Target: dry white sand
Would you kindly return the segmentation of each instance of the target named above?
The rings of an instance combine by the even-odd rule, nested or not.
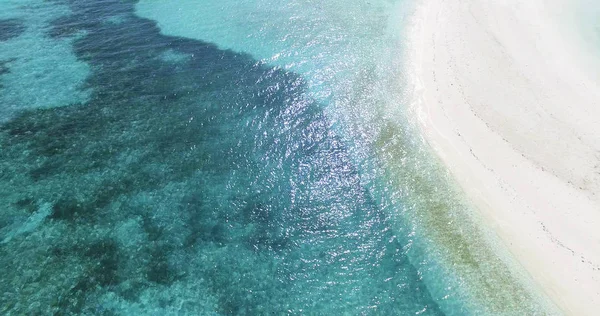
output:
[[[418,114],[426,138],[447,166],[486,220],[486,225],[496,233],[537,284],[568,315],[598,315],[600,308],[600,69],[570,26],[568,0],[424,0],[417,9],[411,33],[411,62],[417,82]]]

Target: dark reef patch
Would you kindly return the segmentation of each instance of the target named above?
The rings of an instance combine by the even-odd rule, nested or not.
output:
[[[6,74],[10,72],[10,71],[7,65],[6,65],[9,61],[4,60],[0,60],[0,76]]]
[[[83,208],[80,202],[74,199],[62,198],[53,204],[52,212],[49,217],[50,219],[59,220],[66,220],[75,221],[79,216],[84,217],[83,211],[84,212]]]
[[[147,273],[147,277],[150,282],[152,282],[164,285],[170,285],[175,281],[177,277],[169,266],[168,260],[166,254],[168,251],[167,249],[155,248],[150,255],[150,261]]]
[[[19,200],[14,203],[14,204],[16,208],[25,210],[28,213],[32,213],[36,211],[38,206],[35,200],[31,198],[26,197]]]
[[[0,76],[10,73],[10,69],[7,65],[8,63],[12,61],[12,59],[10,60],[0,60]],[[2,89],[4,87],[2,83],[0,81],[0,89]]]
[[[93,294],[100,288],[113,286],[118,284],[120,280],[118,274],[119,261],[118,246],[113,240],[100,240],[80,249],[70,249],[71,254],[63,252],[65,250],[55,249],[55,254],[63,257],[74,254],[82,254],[81,261],[86,264],[84,275],[77,279],[76,283],[61,296],[55,304],[58,310],[58,314],[78,314],[85,313],[87,308],[89,314],[90,306],[85,306],[95,299],[89,296]]]
[[[16,19],[0,19],[0,42],[8,40],[12,38],[17,37],[23,33],[27,29],[23,21]]]

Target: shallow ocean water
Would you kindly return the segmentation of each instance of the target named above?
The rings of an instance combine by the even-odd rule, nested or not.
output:
[[[581,36],[583,40],[583,44],[587,46],[593,56],[598,56],[600,53],[600,5],[597,1],[587,0],[574,1],[574,6],[575,8],[572,13],[573,22],[574,26],[574,34]],[[595,65],[597,70],[599,65]]]
[[[274,1],[181,1],[178,6],[165,2],[105,0],[49,1],[3,1],[0,19],[0,122],[0,265],[7,268],[0,278],[0,314],[201,315],[321,314],[326,315],[464,315],[495,311],[510,315],[529,308],[527,294],[507,277],[501,261],[490,264],[489,252],[470,246],[462,234],[475,238],[475,229],[451,223],[464,220],[454,211],[465,206],[449,197],[453,192],[445,183],[447,175],[432,164],[408,121],[396,118],[407,111],[407,89],[399,70],[402,39],[396,23],[410,9],[397,2],[328,2],[292,1],[280,7]],[[485,279],[487,288],[477,292],[470,285]],[[491,297],[503,301],[489,310],[484,306]],[[346,20],[353,14],[359,21]]]
[[[69,13],[68,6],[57,2],[47,2],[36,0],[5,0],[0,3],[0,42],[2,46],[0,50],[0,87],[4,88],[0,94],[0,122],[4,122],[17,112],[26,109],[55,107],[85,102],[89,96],[89,91],[83,88],[84,82],[90,71],[88,65],[79,61],[72,50],[72,41],[83,34],[77,33],[57,39],[52,40],[45,35],[49,23],[56,19]]]

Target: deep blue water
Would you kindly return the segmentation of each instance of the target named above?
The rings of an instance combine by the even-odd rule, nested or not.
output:
[[[5,268],[0,280],[0,314],[206,315],[219,314],[321,314],[434,315],[443,314],[415,266],[404,253],[410,242],[397,219],[383,210],[363,183],[343,142],[317,102],[307,97],[305,80],[297,74],[269,67],[247,55],[219,49],[210,43],[161,35],[155,23],[135,16],[133,1],[107,0],[65,1],[72,13],[54,19],[43,35],[55,41],[71,38],[76,58],[91,68],[81,89],[90,92],[86,101],[58,107],[18,110],[0,129],[0,198],[4,211],[0,216],[0,265]],[[23,33],[26,26],[16,20],[2,20],[0,41],[9,41]],[[11,72],[9,59],[0,61],[0,77]]]

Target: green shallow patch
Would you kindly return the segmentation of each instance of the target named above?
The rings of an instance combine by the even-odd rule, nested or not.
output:
[[[472,296],[475,304],[480,306],[489,315],[535,315],[551,313],[546,302],[542,301],[538,293],[534,293],[530,284],[523,271],[507,258],[501,258],[507,254],[492,236],[483,232],[481,224],[477,222],[476,216],[449,174],[434,157],[432,153],[419,142],[407,141],[415,136],[410,136],[410,130],[399,126],[397,122],[381,118],[381,127],[373,144],[373,150],[383,163],[385,183],[401,191],[403,200],[411,205],[409,213],[416,218],[422,233],[431,243],[430,248],[456,275]]]

